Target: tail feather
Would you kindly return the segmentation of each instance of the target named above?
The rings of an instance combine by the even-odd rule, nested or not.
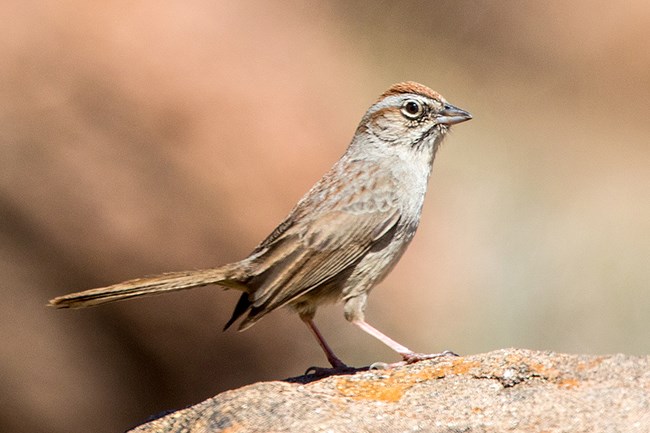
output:
[[[152,277],[135,279],[105,287],[88,290],[57,297],[49,301],[49,305],[58,308],[82,308],[121,300],[182,290],[218,283],[229,288],[234,288],[246,291],[246,287],[232,278],[234,269],[231,265],[212,269],[169,273]]]

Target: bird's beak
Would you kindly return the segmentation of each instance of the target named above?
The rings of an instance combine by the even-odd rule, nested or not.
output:
[[[437,124],[451,125],[463,122],[472,119],[472,115],[468,112],[445,102],[444,108],[439,114],[436,120]]]

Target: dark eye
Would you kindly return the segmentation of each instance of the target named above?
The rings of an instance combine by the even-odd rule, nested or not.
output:
[[[412,119],[416,119],[422,115],[424,111],[424,108],[421,102],[414,100],[407,100],[402,106],[401,112],[408,118]]]

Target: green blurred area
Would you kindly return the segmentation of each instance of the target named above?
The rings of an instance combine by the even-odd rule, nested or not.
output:
[[[418,236],[391,276],[372,293],[367,320],[416,351],[475,353],[508,346],[569,352],[647,354],[650,350],[650,122],[650,5],[643,1],[516,2],[436,1],[392,2],[134,2],[93,3],[4,1],[0,6],[0,56],[0,269],[4,301],[0,307],[1,367],[0,431],[121,431],[160,411],[183,407],[233,387],[300,374],[309,366],[326,364],[316,344],[296,316],[277,311],[245,333],[220,333],[238,294],[211,288],[80,311],[56,311],[44,308],[47,298],[158,272],[208,267],[242,258],[285,216],[295,202],[342,154],[366,108],[393,82],[416,79],[442,93],[450,102],[473,113],[474,120],[456,127],[438,155]],[[357,366],[396,359],[390,351],[346,323],[339,305],[320,311],[316,319],[341,358]]]

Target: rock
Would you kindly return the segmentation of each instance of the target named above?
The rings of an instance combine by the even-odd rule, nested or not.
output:
[[[338,375],[321,378],[309,375],[282,381],[258,383],[222,393],[194,406],[166,415],[135,428],[131,432],[228,432],[445,432],[450,433],[475,432],[650,432],[650,357],[576,355],[510,349],[463,357],[446,357],[388,370],[362,371],[347,375]]]

